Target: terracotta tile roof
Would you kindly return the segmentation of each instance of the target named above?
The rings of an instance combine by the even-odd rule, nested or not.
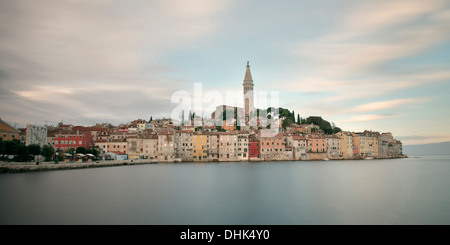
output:
[[[10,132],[19,133],[20,131],[16,129],[7,123],[0,119],[0,131]]]

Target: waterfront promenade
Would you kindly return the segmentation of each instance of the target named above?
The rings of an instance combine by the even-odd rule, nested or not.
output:
[[[134,159],[132,160],[110,160],[104,161],[104,160],[85,162],[60,162],[57,164],[53,162],[41,162],[37,165],[36,162],[0,162],[0,173],[14,173],[35,172],[40,171],[61,170],[76,169],[89,168],[108,167],[128,165],[156,164],[159,163],[176,163],[172,160],[161,161],[144,159]],[[301,160],[285,160],[271,160],[276,162],[289,161],[325,161],[329,159]],[[367,159],[331,159],[331,161],[354,160],[360,161],[364,161]],[[384,159],[407,158],[407,155],[397,157],[379,158],[377,159]],[[266,162],[263,160],[249,160],[247,161],[236,161],[239,162]],[[199,163],[206,163],[210,161],[188,161],[190,162]],[[230,162],[228,161],[211,161],[212,162]]]
[[[127,165],[153,164],[158,162],[147,160],[146,158],[141,160],[116,160],[102,161],[80,162],[59,162],[57,165],[53,162],[41,162],[37,165],[36,162],[0,162],[0,173],[19,173],[28,172],[43,171],[54,170],[77,169],[88,168],[107,167]]]

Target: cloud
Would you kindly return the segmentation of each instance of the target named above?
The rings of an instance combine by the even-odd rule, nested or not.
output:
[[[346,14],[339,24],[336,27],[332,34],[323,39],[346,40],[353,38],[373,34],[392,27],[397,27],[412,21],[422,16],[439,11],[449,3],[444,0],[431,0],[426,2],[419,0],[379,0],[375,1],[367,1],[353,8],[350,13]]]
[[[349,113],[364,113],[374,111],[384,110],[405,105],[408,105],[420,103],[426,101],[425,99],[420,99],[409,98],[405,99],[397,99],[393,100],[381,101],[373,102],[360,105],[357,106],[347,111]]]
[[[343,120],[339,121],[340,123],[351,122],[362,122],[373,121],[391,118],[396,117],[400,117],[405,115],[397,114],[368,114],[366,115],[359,115],[353,116],[349,119],[347,120]]]
[[[405,135],[395,136],[401,141],[403,145],[410,145],[421,144],[436,143],[446,142],[450,141],[450,134],[443,134],[435,135],[431,134],[429,135]]]
[[[11,95],[0,97],[3,117],[10,117],[23,122],[27,120],[51,120],[89,118],[89,122],[106,117],[116,119],[126,116],[130,120],[141,114],[170,114],[170,96],[172,92],[183,86],[184,80],[166,78],[166,72],[171,69],[159,59],[160,55],[215,31],[222,16],[229,8],[229,1],[184,0],[170,1],[136,1],[130,2],[104,0],[100,1],[59,1],[41,0],[38,5],[31,1],[1,1],[0,6],[0,79],[1,93]]]
[[[416,55],[439,43],[449,39],[450,35],[447,30],[450,29],[450,16],[448,9],[441,10],[449,4],[445,1],[401,1],[368,1],[353,9],[338,20],[333,32],[310,41],[299,44],[293,53],[302,60],[302,64],[311,68],[301,74],[292,74],[296,81],[292,81],[288,84],[294,86],[307,83],[315,84],[319,86],[309,86],[310,89],[333,89],[345,84],[357,85],[357,81],[370,82],[364,79],[368,74],[372,75],[377,72],[377,68],[388,62],[398,59]]]
[[[277,87],[285,92],[296,93],[307,98],[301,102],[303,107],[297,110],[321,115],[348,122],[363,122],[393,118],[399,115],[388,110],[398,107],[430,100],[429,95],[418,95],[414,98],[400,99],[396,98],[380,101],[380,97],[389,96],[396,92],[433,83],[450,81],[449,65],[432,63],[428,60],[415,58],[437,45],[450,40],[450,3],[446,1],[436,0],[426,2],[418,0],[375,1],[369,0],[344,8],[334,27],[330,32],[308,41],[299,43],[291,53],[303,69],[291,73],[286,79],[274,82]],[[400,61],[409,59],[416,61],[412,65]],[[356,113],[363,113],[368,115],[353,115]],[[383,110],[383,113],[369,113]]]

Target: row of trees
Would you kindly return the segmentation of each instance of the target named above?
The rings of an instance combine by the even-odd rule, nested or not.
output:
[[[311,123],[318,126],[325,134],[333,134],[343,131],[332,122],[331,123],[319,116],[311,116],[305,119],[302,119],[298,113],[297,115],[297,119],[295,112],[284,108],[279,107],[281,108],[278,108],[279,117],[284,119],[282,125],[283,128],[286,129],[286,127],[290,126],[294,123],[299,124],[297,125],[305,124],[309,124]],[[276,110],[274,109],[276,108],[271,107],[267,109],[267,118],[270,119],[271,117],[271,112]],[[259,110],[258,113],[259,115]]]
[[[46,161],[51,161],[52,157],[56,155],[55,149],[50,145],[45,145],[42,147],[36,144],[33,144],[26,146],[18,140],[16,139],[9,141],[4,141],[0,137],[0,158],[5,160],[9,160],[11,156],[15,156],[11,159],[14,161],[21,162],[25,162],[34,160],[36,156],[40,155],[44,157]],[[72,148],[65,152],[61,151],[62,150],[58,151],[58,157],[60,161],[64,158],[63,153],[68,153],[72,155],[75,153],[87,154],[91,154],[97,157],[98,155],[98,150],[94,148],[92,149],[88,149],[84,147],[79,147],[75,149]]]
[[[46,161],[49,161],[55,152],[52,146],[44,145],[41,149],[41,145],[33,144],[26,146],[16,139],[9,141],[3,141],[0,137],[0,154],[2,159],[9,158],[9,156],[14,156],[13,161],[19,161],[17,162],[28,161],[32,161],[36,156],[41,155],[45,157]]]

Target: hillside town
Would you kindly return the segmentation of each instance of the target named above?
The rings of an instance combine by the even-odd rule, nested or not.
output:
[[[254,85],[248,61],[243,86],[244,108],[220,104],[208,119],[190,114],[187,120],[178,125],[172,118],[148,119],[150,120],[138,119],[125,124],[115,125],[107,123],[98,123],[92,126],[76,126],[62,122],[54,126],[42,126],[28,124],[26,128],[16,129],[0,119],[0,137],[3,142],[14,140],[20,141],[24,145],[38,145],[42,148],[46,147],[53,154],[47,156],[47,160],[57,158],[64,161],[90,161],[94,159],[108,160],[147,159],[154,162],[199,162],[304,160],[363,159],[390,158],[402,157],[402,143],[389,132],[382,133],[374,131],[353,132],[337,130],[328,131],[310,120],[295,119],[295,113],[280,114],[275,124],[273,111],[267,115],[260,114],[259,110],[253,107],[253,89]],[[2,155],[11,155],[12,152],[6,152],[2,148]],[[225,112],[235,117],[228,118]]]
[[[270,129],[237,130],[234,126],[221,127],[209,126],[198,127],[190,125],[176,127],[169,119],[158,119],[150,121],[139,119],[126,124],[115,126],[108,124],[98,124],[90,127],[65,124],[60,123],[56,126],[39,127],[30,125],[26,128],[16,129],[1,121],[1,135],[3,141],[15,139],[26,145],[35,144],[51,146],[60,155],[67,154],[72,161],[73,152],[81,147],[87,149],[96,149],[96,157],[104,160],[146,159],[156,161],[169,162],[180,161],[184,162],[203,161],[260,161],[293,160],[361,159],[372,158],[394,158],[402,156],[402,143],[394,138],[391,133],[381,133],[372,131],[356,132],[348,132],[344,131],[334,134],[324,134],[316,124],[293,124],[285,129],[274,130]]]

